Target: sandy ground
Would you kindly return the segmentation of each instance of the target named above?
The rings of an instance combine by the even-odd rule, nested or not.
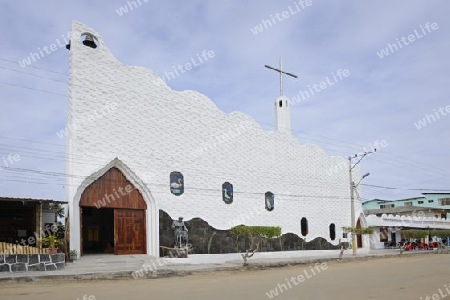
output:
[[[267,293],[277,288],[279,296],[271,295],[272,299],[335,299],[428,299],[438,300],[446,298],[450,300],[450,254],[430,254],[411,257],[375,258],[351,262],[331,262],[320,265],[301,265],[276,269],[231,271],[200,273],[183,277],[157,279],[96,281],[80,281],[76,282],[64,280],[27,282],[0,282],[0,299],[14,300],[19,299],[84,299],[95,300],[109,299],[200,299],[270,299]]]

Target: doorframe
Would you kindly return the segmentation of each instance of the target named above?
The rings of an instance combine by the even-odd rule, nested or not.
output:
[[[83,256],[83,224],[83,207],[79,206],[80,214],[80,256]]]
[[[71,214],[75,219],[79,219],[80,215],[80,207],[79,205],[82,194],[87,187],[113,167],[117,168],[136,189],[138,189],[147,205],[145,216],[146,222],[146,249],[147,255],[158,257],[160,256],[159,245],[159,209],[155,199],[147,186],[138,175],[131,170],[132,169],[116,157],[107,164],[93,172],[85,175],[86,177],[78,187],[74,195],[69,197],[72,199],[69,209],[72,209]],[[80,247],[81,245],[82,232],[80,231],[81,227],[72,221],[70,230],[74,233],[70,235],[70,243],[78,248],[78,253],[81,253]]]
[[[358,219],[356,221],[360,223],[360,227],[363,228],[368,228],[367,221],[363,212],[360,212],[359,217],[357,214]],[[361,243],[360,247],[357,248],[364,248],[368,247],[369,244],[370,246],[370,241],[368,237],[365,235],[360,235]]]
[[[362,236],[361,234],[357,234],[357,248],[362,248]],[[360,219],[358,218],[356,225],[356,228],[362,228],[361,222],[362,223]]]

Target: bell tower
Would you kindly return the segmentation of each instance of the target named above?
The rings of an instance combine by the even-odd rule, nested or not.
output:
[[[265,65],[265,67],[279,72],[280,76],[280,96],[275,100],[274,115],[274,123],[275,131],[291,134],[290,111],[289,103],[289,99],[285,96],[283,96],[282,79],[282,75],[285,74],[294,78],[298,78],[298,76],[294,74],[286,72],[282,70],[282,58],[280,57],[279,65],[280,64],[279,70],[268,65]]]
[[[285,96],[279,96],[275,101],[274,113],[275,131],[277,131],[291,134],[290,110],[289,103],[289,99]]]

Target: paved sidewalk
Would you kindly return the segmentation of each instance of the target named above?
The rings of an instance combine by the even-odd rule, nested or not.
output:
[[[72,263],[66,263],[65,269],[53,271],[38,271],[9,273],[5,272],[0,273],[0,281],[18,280],[71,279],[123,279],[156,278],[187,275],[198,272],[228,270],[238,270],[243,268],[243,260],[239,252],[230,254],[203,254],[191,255],[187,258],[158,258],[145,255],[127,255],[117,256],[109,254],[86,255]],[[319,262],[336,261],[339,255],[339,250],[311,251],[312,255],[305,251],[262,252],[256,254],[248,260],[249,268],[262,268],[279,267],[300,264],[309,264]],[[375,250],[364,253],[359,253],[354,256],[350,249],[345,251],[342,261],[347,261],[380,257],[390,257],[399,255],[399,249],[385,250]],[[412,251],[402,252],[406,256],[432,253],[435,251]]]

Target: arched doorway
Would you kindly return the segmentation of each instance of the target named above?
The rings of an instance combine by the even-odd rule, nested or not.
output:
[[[119,169],[112,167],[108,171],[93,182],[82,192],[79,204],[80,212],[80,252],[82,256],[85,251],[92,253],[103,253],[114,252],[114,254],[146,254],[146,214],[147,206],[141,193],[124,175]]]
[[[357,248],[362,248],[362,236],[363,235],[359,234],[357,236]],[[356,228],[361,228],[361,221],[358,217],[357,225],[356,223]]]

